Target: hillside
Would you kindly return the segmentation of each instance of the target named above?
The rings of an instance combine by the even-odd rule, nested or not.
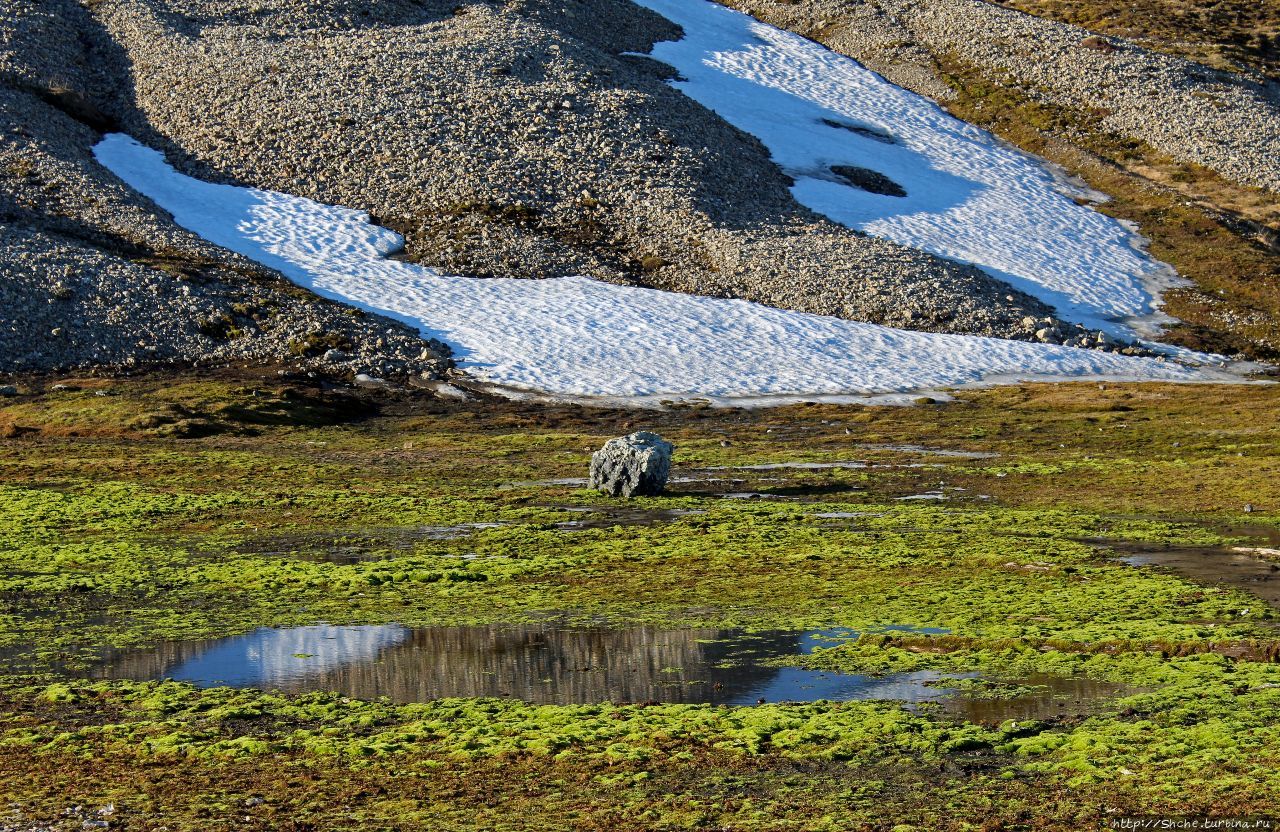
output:
[[[1262,43],[1254,35],[1274,31],[1278,17],[1272,4],[1214,4],[1169,12],[1159,0],[1127,4],[986,3],[981,0],[947,0],[922,4],[900,2],[850,3],[807,0],[788,4],[746,1],[729,3],[771,24],[796,31],[856,59],[897,83],[943,102],[949,110],[1028,151],[1042,155],[1111,197],[1100,210],[1137,226],[1151,241],[1151,252],[1195,284],[1165,294],[1165,310],[1182,321],[1169,336],[1175,342],[1219,352],[1274,358],[1280,339],[1280,214],[1277,175],[1280,87],[1266,68],[1270,51],[1241,52],[1241,45]],[[1216,59],[1211,67],[1188,60],[1207,51],[1256,57],[1239,64]],[[1071,24],[1100,24],[1105,38]],[[1042,12],[1061,21],[1017,12]]]
[[[413,342],[412,332],[384,318],[351,314],[297,292],[273,273],[199,240],[96,165],[89,151],[103,131],[123,132],[164,152],[179,169],[206,181],[244,184],[361,210],[404,236],[404,258],[460,276],[540,279],[572,275],[913,329],[1081,344],[1071,325],[1095,325],[1092,309],[1036,290],[1019,268],[1037,247],[1060,248],[1073,234],[1049,212],[997,245],[1029,244],[993,262],[973,246],[872,229],[846,212],[798,195],[806,173],[779,161],[782,151],[677,82],[677,70],[645,54],[687,33],[650,9],[620,0],[453,5],[411,2],[271,4],[147,0],[14,4],[6,14],[0,66],[9,125],[0,154],[5,235],[3,359],[8,370],[263,360],[380,376],[441,375],[450,344]],[[1184,319],[1173,341],[1200,349],[1265,359],[1272,351],[1276,253],[1265,244],[1275,222],[1276,134],[1256,127],[1275,123],[1275,90],[1263,82],[1204,71],[1129,44],[1117,53],[1077,48],[1080,34],[977,3],[921,15],[863,5],[822,7],[800,4],[747,7],[762,18],[820,38],[906,86],[949,102],[953,110],[1018,141],[970,88],[957,97],[955,60],[980,72],[1010,64],[997,44],[1036,37],[1071,55],[1008,89],[1041,89],[1034,107],[1054,109],[1053,136],[1123,132],[1197,174],[1137,177],[1098,156],[1112,182],[1081,162],[1070,167],[1116,199],[1102,209],[1138,223],[1157,255],[1199,284],[1166,293],[1166,308]],[[1102,63],[1121,72],[1112,83],[1124,89],[1177,89],[1127,107],[1080,81]],[[973,21],[967,35],[929,27],[937,15]],[[1023,136],[1023,146],[1064,162],[1067,150]],[[859,166],[835,165],[825,175],[844,189]],[[1166,210],[1171,187],[1202,204]],[[1138,274],[1160,265],[1095,265],[1092,279],[1115,267]],[[1152,119],[1170,110],[1187,113],[1186,119]],[[922,179],[925,193],[951,186]],[[1053,209],[1069,224],[1073,206]]]

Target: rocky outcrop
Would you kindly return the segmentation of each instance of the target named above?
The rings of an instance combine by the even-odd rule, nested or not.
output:
[[[592,455],[588,486],[615,497],[654,496],[661,494],[667,482],[674,446],[657,435],[649,432],[638,432],[612,439]]]

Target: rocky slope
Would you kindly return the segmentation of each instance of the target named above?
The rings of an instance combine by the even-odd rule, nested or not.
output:
[[[654,40],[681,36],[669,23],[624,0],[497,5],[400,2],[258,6],[252,15],[201,2],[169,3],[109,0],[95,12],[133,64],[138,115],[127,128],[185,156],[190,173],[240,180],[324,201],[368,209],[378,220],[407,234],[409,256],[460,274],[536,277],[573,274],[715,296],[734,296],[798,310],[948,330],[1011,334],[1041,306],[989,280],[983,273],[848,231],[797,206],[787,189],[790,184],[756,142],[665,84],[669,69],[625,52],[647,52]]]
[[[1263,74],[1211,68],[1176,56],[1186,43],[1101,37],[1076,26],[1024,14],[983,0],[937,0],[912,4],[897,0],[720,0],[769,24],[799,33],[854,58],[898,84],[942,102],[951,113],[986,128],[1020,148],[1047,157],[1111,198],[1101,210],[1133,225],[1152,242],[1150,251],[1194,284],[1164,293],[1165,310],[1183,321],[1168,332],[1168,340],[1191,348],[1274,361],[1280,352],[1280,87]],[[1106,3],[1072,5],[1070,17],[1103,14],[1112,30],[1128,15],[1157,15],[1162,0],[1141,0],[1106,18]],[[1237,17],[1233,27],[1196,30],[1194,40],[1230,46],[1247,20]],[[1052,0],[1013,0],[1019,8],[1067,13]],[[1189,24],[1173,21],[1173,33]],[[1231,13],[1218,5],[1211,13]],[[1187,14],[1209,14],[1200,7]]]
[[[156,363],[209,364],[287,361],[305,368],[322,364],[324,352],[337,346],[348,353],[343,369],[354,372],[439,375],[447,365],[447,348],[389,320],[363,316],[300,291],[278,276],[189,234],[97,164],[89,151],[103,130],[116,129],[128,95],[128,62],[106,37],[92,37],[95,25],[87,11],[72,3],[18,3],[0,10],[0,26],[8,36],[0,50],[0,249],[0,370],[20,371],[79,366],[131,366]]]
[[[1124,39],[1100,37],[1078,27],[1035,17],[979,0],[930,0],[927,4],[905,0],[808,0],[784,4],[769,0],[736,0],[727,3],[767,22],[809,35],[877,70],[896,83],[935,98],[947,99],[952,92],[935,74],[933,56],[950,55],[977,66],[990,68],[1046,103],[1096,110],[1103,129],[1146,143],[1176,159],[1199,164],[1241,184],[1280,193],[1280,85],[1209,68],[1185,59],[1150,51]]]
[[[123,130],[165,151],[181,168],[207,179],[260,186],[363,209],[407,236],[407,255],[463,274],[538,277],[578,273],[610,281],[761,301],[776,306],[926,329],[1029,337],[1049,309],[975,269],[853,232],[799,207],[761,145],[669,87],[662,65],[623,53],[646,51],[655,39],[680,36],[670,24],[622,0],[504,5],[385,2],[241,3],[206,0],[105,0],[91,4],[19,1],[2,13],[0,199],[5,238],[1,354],[6,369],[162,360],[319,359],[334,345],[355,356],[345,367],[356,372],[435,371],[439,345],[423,345],[387,321],[352,319],[342,310],[304,298],[272,275],[190,236],[92,162],[89,149],[103,130]]]
[[[159,361],[294,361],[380,375],[441,372],[444,345],[421,342],[403,326],[314,300],[271,273],[189,235],[96,164],[88,151],[103,131],[120,130],[164,151],[175,165],[203,179],[262,187],[362,209],[406,236],[407,256],[455,273],[536,278],[578,273],[607,281],[758,301],[774,306],[926,330],[1034,338],[1051,310],[975,268],[857,233],[802,208],[761,144],[668,86],[669,68],[636,54],[681,34],[671,23],[624,0],[520,0],[508,3],[395,0],[93,0],[10,0],[0,16],[0,370]],[[1266,185],[1277,181],[1275,158],[1234,141],[1222,167]],[[885,43],[878,54],[895,67],[897,81],[934,94],[929,74]],[[905,8],[866,18],[868,34],[898,32]],[[1085,75],[1115,57],[1086,54]],[[1213,135],[1206,121],[1193,119],[1197,136]],[[1194,113],[1223,111],[1201,101]]]

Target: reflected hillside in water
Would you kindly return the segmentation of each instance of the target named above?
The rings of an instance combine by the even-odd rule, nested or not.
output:
[[[452,697],[501,697],[548,704],[587,704],[605,702],[642,702],[752,704],[761,701],[888,698],[919,702],[943,697],[947,689],[925,684],[940,678],[938,674],[920,673],[877,678],[804,669],[765,667],[767,660],[809,652],[818,644],[856,635],[848,631],[745,632],[722,629],[599,628],[542,624],[515,626],[450,626],[415,629],[394,625],[268,629],[220,640],[166,644],[154,649],[130,651],[109,658],[93,673],[96,677],[143,679],[171,678],[196,684],[267,688],[293,692],[326,690],[364,699],[384,696],[401,703]]]

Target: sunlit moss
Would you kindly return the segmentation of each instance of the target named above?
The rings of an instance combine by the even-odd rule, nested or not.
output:
[[[561,812],[580,828],[885,829],[888,815],[921,829],[964,829],[974,817],[1067,830],[1096,825],[1100,805],[1139,810],[1255,812],[1279,799],[1280,677],[1273,610],[1242,592],[1114,562],[1096,537],[1216,545],[1231,539],[1182,515],[1240,522],[1243,503],[1257,504],[1250,523],[1274,522],[1280,395],[1267,388],[1214,388],[1215,404],[1171,386],[1028,387],[967,394],[955,404],[907,409],[815,407],[753,413],[654,414],[677,448],[677,472],[698,475],[644,506],[697,512],[653,522],[575,529],[560,524],[587,516],[567,508],[636,506],[552,481],[582,475],[591,448],[630,427],[635,415],[477,405],[327,426],[259,426],[262,432],[184,441],[86,428],[80,419],[129,421],[167,396],[146,381],[116,384],[117,395],[78,414],[65,393],[5,404],[3,417],[49,430],[0,445],[0,638],[10,675],[0,684],[0,786],[33,817],[54,817],[69,804],[116,801],[123,811],[182,830],[271,810],[271,829],[296,821],[338,829],[334,806],[370,828],[559,828],[548,813]],[[967,724],[937,707],[875,702],[751,706],[538,706],[488,699],[399,704],[155,683],[77,681],[103,648],[232,635],[265,625],[498,623],[536,620],[550,613],[591,622],[758,628],[852,627],[864,637],[786,661],[861,673],[931,670],[978,673],[995,696],[1011,695],[1027,674],[1094,677],[1125,686],[1116,699],[1086,713],[1024,724]],[[192,409],[246,396],[208,381],[173,392]],[[781,462],[866,462],[865,468],[733,468]],[[903,444],[998,454],[979,458],[935,456]],[[716,491],[763,491],[774,500],[724,500]],[[947,501],[897,500],[939,488]],[[885,630],[896,625],[938,628],[945,634]]]

